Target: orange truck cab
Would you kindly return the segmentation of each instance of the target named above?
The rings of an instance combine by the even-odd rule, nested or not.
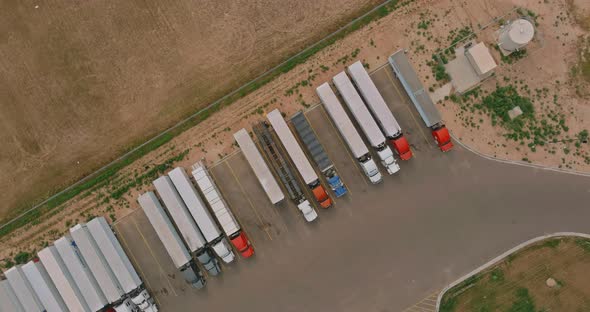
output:
[[[324,188],[321,184],[319,184],[311,189],[314,196],[322,208],[329,208],[332,204],[332,202],[330,198]]]
[[[390,142],[399,156],[401,160],[408,160],[412,158],[413,154],[410,148],[410,146],[406,138],[402,135],[395,138],[390,139]]]
[[[438,124],[440,125],[436,125],[431,128],[432,132],[432,134],[435,140],[441,151],[446,152],[452,149],[453,145],[449,132],[445,125],[442,125]]]

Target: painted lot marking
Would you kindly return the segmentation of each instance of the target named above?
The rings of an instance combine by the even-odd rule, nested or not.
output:
[[[402,311],[403,312],[436,312],[436,305],[439,291],[433,293],[419,302],[412,306]]]

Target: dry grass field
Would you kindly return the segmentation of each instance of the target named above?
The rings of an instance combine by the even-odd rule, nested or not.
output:
[[[0,184],[0,218],[15,214],[18,209],[25,208],[51,193],[68,185],[176,122],[246,82],[378,4],[381,0],[313,0],[167,1],[58,1],[2,0],[0,7]]]

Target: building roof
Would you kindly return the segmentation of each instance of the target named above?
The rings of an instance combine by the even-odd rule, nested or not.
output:
[[[490,53],[490,52],[483,42],[480,42],[467,50],[467,52],[471,57],[473,64],[472,64],[475,68],[478,74],[486,74],[498,66]]]

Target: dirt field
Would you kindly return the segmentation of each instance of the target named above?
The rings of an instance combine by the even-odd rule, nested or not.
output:
[[[426,65],[436,50],[448,46],[450,32],[470,25],[475,29],[512,10],[517,5],[538,13],[538,27],[542,32],[545,43],[525,57],[512,65],[500,63],[496,76],[486,82],[489,88],[495,87],[495,82],[503,83],[505,77],[519,76],[529,84],[531,88],[548,88],[551,92],[548,96],[550,103],[556,92],[572,136],[586,126],[590,116],[590,104],[575,93],[575,86],[586,83],[570,76],[571,67],[576,66],[579,38],[588,35],[570,14],[571,7],[565,1],[501,0],[456,1],[452,0],[418,0],[353,33],[318,53],[302,64],[228,107],[224,108],[200,124],[190,129],[118,173],[113,180],[80,195],[57,209],[38,223],[19,230],[12,236],[0,238],[0,259],[12,257],[20,250],[34,251],[58,238],[73,224],[95,215],[104,215],[115,221],[138,207],[136,200],[138,194],[152,188],[150,184],[153,179],[173,166],[188,167],[203,157],[209,164],[235,151],[232,134],[242,127],[249,128],[253,122],[263,119],[263,112],[279,108],[288,115],[320,102],[314,90],[316,86],[330,79],[347,65],[360,59],[371,69],[384,64],[391,53],[401,48],[408,48],[410,56],[426,86],[436,85],[431,68]],[[590,167],[580,155],[587,155],[590,150],[588,145],[581,146],[579,155],[574,155],[575,149],[571,147],[573,152],[565,156],[553,154],[539,147],[535,154],[507,141],[502,135],[505,131],[498,126],[493,126],[486,115],[478,131],[463,121],[468,115],[459,116],[458,105],[449,100],[439,105],[449,129],[464,142],[482,153],[518,161],[525,157],[534,162],[555,167],[563,164],[561,158],[566,158],[568,167],[583,171],[590,171]],[[432,21],[426,30],[417,27],[422,20]],[[554,82],[559,79],[561,83],[557,88]],[[541,113],[545,107],[538,107],[537,111]],[[559,17],[558,27],[553,26]],[[495,144],[488,144],[489,140],[494,140]],[[568,141],[559,144],[575,144]],[[408,133],[410,138],[416,134]]]
[[[0,219],[16,209],[26,207],[47,194],[66,186],[181,119],[246,82],[351,20],[382,0],[226,1],[128,1],[120,2],[86,1],[81,2],[61,1],[47,2],[5,0],[0,11],[0,148]]]
[[[586,274],[590,268],[590,240],[571,238],[561,238],[548,240],[530,247],[509,257],[504,261],[481,274],[450,290],[443,300],[440,312],[495,311],[525,312],[546,311],[581,312],[590,310],[590,283]],[[546,284],[549,277],[555,281],[555,285],[550,287]]]

